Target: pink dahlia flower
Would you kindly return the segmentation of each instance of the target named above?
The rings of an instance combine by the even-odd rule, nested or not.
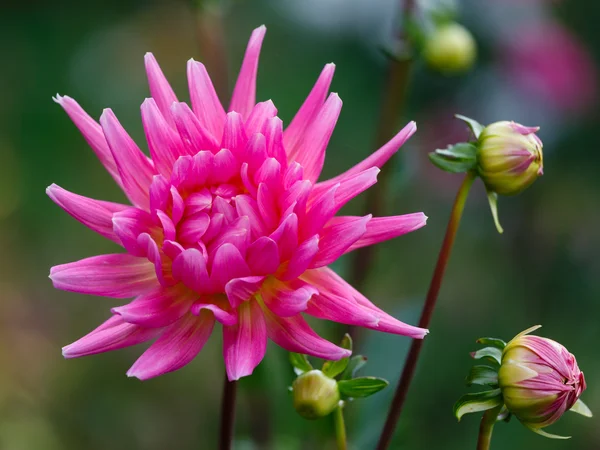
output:
[[[51,199],[80,222],[126,249],[124,253],[97,256],[51,268],[50,277],[57,289],[121,299],[135,297],[131,302],[111,309],[112,317],[92,332],[62,350],[65,357],[72,358],[118,349],[157,338],[126,373],[143,380],[181,368],[192,360],[204,346],[217,321],[222,325],[224,361],[230,381],[250,374],[264,357],[268,338],[287,350],[333,360],[347,356],[349,352],[319,337],[308,325],[301,313],[328,320],[422,339],[428,330],[404,324],[376,307],[326,266],[344,253],[410,232],[425,225],[426,217],[421,213],[381,218],[334,215],[350,200],[375,183],[379,169],[417,129],[412,122],[370,157],[333,179],[317,182],[324,163],[325,151],[343,103],[335,92],[327,96],[335,65],[327,64],[306,100],[285,131],[272,101],[255,103],[255,88],[260,49],[266,30],[264,26],[253,31],[227,113],[221,104],[203,64],[190,60],[187,67],[192,108],[178,100],[151,53],[144,58],[152,97],[145,100],[140,109],[151,158],[147,157],[126,132],[110,109],[104,110],[98,125],[72,98],[57,96],[56,101],[62,106],[134,206],[85,198],[53,185],[46,190]]]

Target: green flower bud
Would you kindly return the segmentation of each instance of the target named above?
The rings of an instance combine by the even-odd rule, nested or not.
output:
[[[336,380],[328,377],[319,370],[312,370],[301,375],[294,381],[292,386],[293,392],[293,403],[296,410],[301,416],[307,419],[317,419],[329,415],[337,407],[340,400],[340,395]]]
[[[443,73],[456,73],[465,72],[471,68],[475,61],[477,52],[476,43],[471,33],[464,27],[457,23],[451,22],[439,26],[426,40],[423,52],[424,58],[430,67]]]
[[[543,165],[542,142],[535,134],[540,127],[527,127],[510,121],[500,121],[485,127],[479,136],[477,160],[478,166],[478,173],[484,182],[488,190],[502,195],[511,195],[518,194],[534,182],[537,178],[543,174]]]

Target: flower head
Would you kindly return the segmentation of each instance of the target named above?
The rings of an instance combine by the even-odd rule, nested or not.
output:
[[[135,297],[131,302],[111,309],[112,317],[91,333],[63,349],[65,358],[91,355],[156,339],[127,373],[143,380],[181,368],[196,356],[210,336],[216,321],[222,325],[224,361],[230,381],[250,374],[264,357],[268,338],[287,350],[334,360],[347,356],[350,352],[317,336],[300,313],[334,321],[422,339],[428,331],[402,323],[382,311],[326,266],[343,254],[423,227],[427,218],[421,213],[386,218],[335,216],[350,199],[374,184],[380,168],[417,129],[412,122],[370,157],[333,179],[318,182],[328,144],[343,103],[335,92],[327,96],[335,65],[327,64],[307,98],[285,131],[272,101],[255,103],[255,89],[260,49],[266,30],[264,26],[253,31],[227,113],[221,104],[203,64],[192,60],[187,64],[191,107],[178,100],[151,53],[145,57],[151,96],[141,106],[142,120],[151,158],[147,157],[126,132],[110,109],[104,111],[98,124],[71,98],[57,96],[56,101],[62,106],[134,206],[84,198],[52,184],[46,192],[64,210],[85,225],[124,248],[124,253],[97,256],[51,268],[50,277],[57,289],[123,299]]]
[[[542,142],[535,134],[540,127],[528,127],[509,121],[501,121],[486,126],[478,137],[478,153],[477,158],[479,174],[489,190],[502,195],[513,195],[521,192],[534,182],[537,178],[543,174],[543,165]]]
[[[574,356],[562,345],[550,339],[526,334],[539,327],[535,327],[518,335],[506,345],[502,353],[501,365],[498,374],[498,382],[506,408],[528,427],[536,431],[554,423],[567,411],[573,407],[586,387],[584,376],[578,366]]]

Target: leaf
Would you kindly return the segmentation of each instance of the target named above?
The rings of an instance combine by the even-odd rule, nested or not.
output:
[[[571,438],[571,436],[562,436],[549,433],[544,431],[540,428],[536,428],[525,424],[524,425],[532,431],[538,434],[547,438],[554,439],[566,440]]]
[[[498,386],[498,375],[497,370],[489,366],[481,365],[477,365],[472,367],[470,373],[466,379],[467,386],[476,385],[483,385]]]
[[[475,169],[477,164],[477,149],[472,143],[459,143],[454,145],[450,145],[445,149],[437,149],[428,155],[431,161],[438,168],[451,173],[463,173]]]
[[[487,345],[498,348],[502,350],[507,346],[506,342],[501,339],[496,338],[484,337],[477,340],[476,343],[484,345]]]
[[[478,139],[481,133],[485,127],[481,124],[475,120],[459,114],[456,114],[455,117],[460,120],[464,121],[469,127],[473,133],[474,137]]]
[[[341,373],[345,370],[349,363],[349,357],[341,359],[337,361],[326,361],[323,365],[321,371],[327,376],[333,378]],[[346,333],[343,338],[340,345],[343,348],[352,351],[352,340],[350,335]]]
[[[356,372],[366,365],[367,361],[367,357],[362,355],[356,355],[351,358],[348,365],[342,375],[341,380],[348,380],[354,378]]]
[[[493,347],[485,347],[475,352],[472,352],[471,355],[474,359],[479,359],[486,358],[501,365],[502,353],[500,349]]]
[[[374,377],[360,377],[349,380],[343,380],[338,382],[338,387],[341,394],[346,397],[359,398],[368,397],[378,392],[388,386],[389,382],[385,379]]]
[[[503,233],[503,229],[501,225],[500,225],[497,206],[497,200],[498,196],[495,192],[488,190],[487,193],[488,200],[492,214],[494,222],[498,232],[501,234]]]
[[[587,405],[580,399],[579,398],[571,408],[570,411],[577,413],[586,417],[591,418],[593,415],[591,411]]]
[[[494,389],[494,390],[465,394],[455,403],[453,410],[455,417],[460,421],[463,415],[478,412],[485,411],[499,406],[503,404],[503,400],[500,389]]]
[[[306,355],[298,353],[290,352],[289,357],[290,362],[294,368],[294,372],[298,375],[309,371],[314,369],[308,360]]]

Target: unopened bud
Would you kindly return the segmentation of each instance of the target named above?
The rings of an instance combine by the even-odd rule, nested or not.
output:
[[[427,39],[425,45],[423,53],[425,59],[430,67],[443,73],[456,73],[465,72],[470,69],[475,61],[477,52],[475,40],[470,32],[460,24],[452,22],[438,26]]]
[[[337,407],[340,400],[340,395],[336,380],[328,377],[319,370],[311,370],[300,375],[294,382],[292,386],[293,392],[293,403],[296,410],[301,416],[307,419],[317,419],[329,415]]]
[[[565,411],[572,409],[585,415],[592,415],[582,402],[578,408],[573,408],[586,386],[584,376],[578,366],[574,356],[563,346],[553,340],[526,334],[538,328],[537,326],[518,335],[505,346],[502,355],[501,365],[498,374],[498,383],[502,393],[504,403],[509,411],[513,414],[525,425],[532,430],[550,437],[557,437],[539,430],[557,421]]]
[[[522,191],[534,182],[537,178],[543,174],[543,165],[542,142],[535,134],[540,127],[528,127],[509,121],[500,121],[487,126],[482,131],[478,138],[478,153],[477,157],[478,171],[488,190],[503,195],[513,195]]]

